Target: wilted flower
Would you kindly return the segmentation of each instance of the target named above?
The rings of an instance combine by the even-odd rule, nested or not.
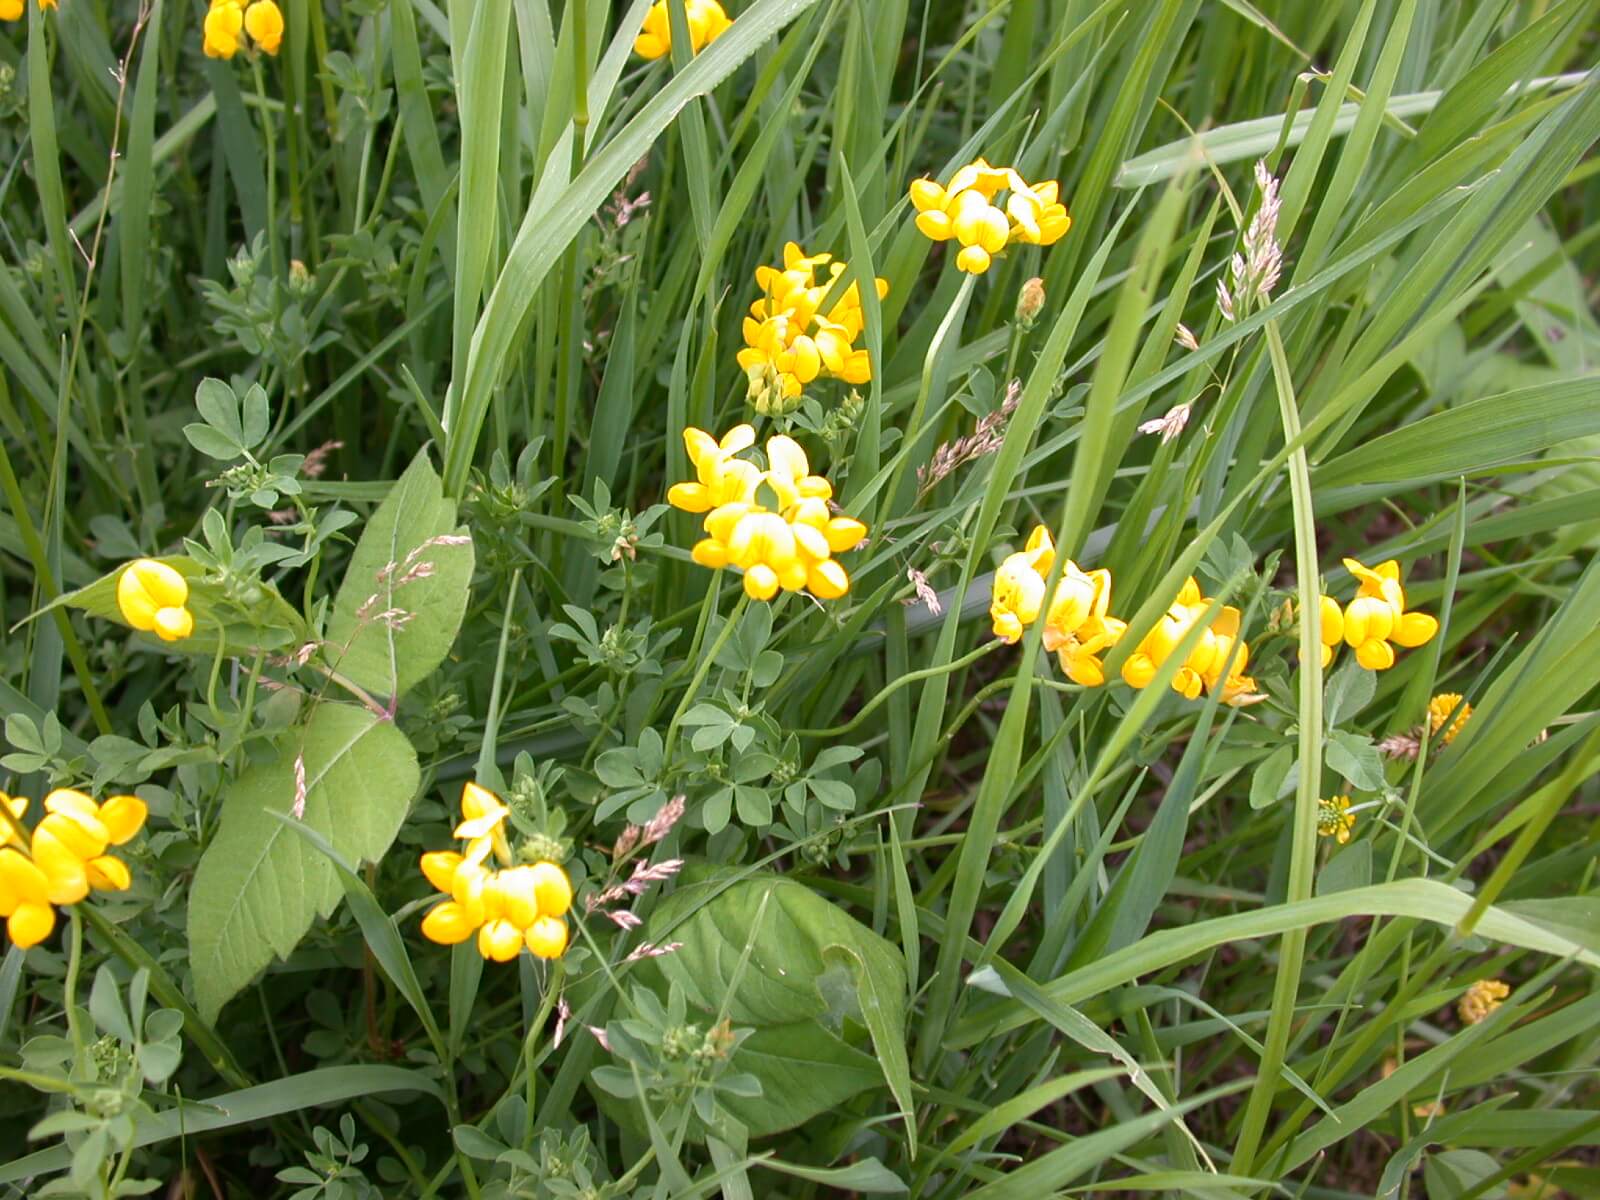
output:
[[[1458,1001],[1457,1012],[1463,1023],[1474,1026],[1492,1014],[1511,993],[1510,986],[1498,979],[1491,978],[1475,981]]]
[[[729,28],[733,23],[717,0],[685,0],[685,15],[689,29],[692,53],[697,54]],[[651,6],[645,17],[642,28],[634,43],[634,52],[646,59],[655,60],[671,52],[671,24],[667,0],[661,0]]]

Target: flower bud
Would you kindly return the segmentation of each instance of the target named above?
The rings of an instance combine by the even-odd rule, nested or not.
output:
[[[1025,330],[1032,329],[1046,301],[1046,296],[1042,278],[1034,277],[1029,279],[1023,284],[1018,297],[1015,313],[1017,322]]]

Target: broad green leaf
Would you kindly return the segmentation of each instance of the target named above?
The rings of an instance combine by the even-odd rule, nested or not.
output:
[[[754,1137],[790,1128],[858,1093],[886,1083],[909,1099],[910,1083],[904,1043],[905,972],[896,948],[802,884],[769,876],[729,883],[720,872],[694,878],[659,905],[647,926],[648,941],[683,943],[674,953],[642,963],[639,975],[665,995],[670,982],[681,986],[692,1007],[713,1015],[724,1010],[734,1027],[756,1029],[738,1052],[734,1067],[754,1073],[764,1086],[762,1097],[727,1102]],[[877,1051],[877,1059],[857,1049],[863,1026]],[[731,987],[745,946],[753,945],[749,966]]]
[[[328,654],[339,674],[377,695],[399,697],[432,673],[447,656],[459,630],[469,596],[475,552],[465,528],[456,526],[456,502],[443,497],[441,483],[424,450],[416,457],[369,520],[353,554],[327,624]]]
[[[197,1006],[207,1022],[213,1020],[223,1004],[276,956],[288,957],[317,915],[328,915],[343,893],[333,863],[312,845],[287,830],[277,815],[293,811],[296,795],[296,760],[304,758],[305,797],[302,820],[351,863],[375,861],[388,851],[421,781],[414,750],[392,723],[354,705],[320,703],[303,729],[290,730],[280,741],[277,761],[252,765],[227,787],[216,834],[201,857],[189,893],[188,935]]]

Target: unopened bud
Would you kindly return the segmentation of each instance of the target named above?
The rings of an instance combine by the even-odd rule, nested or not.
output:
[[[1031,329],[1044,305],[1046,296],[1042,278],[1034,277],[1025,282],[1020,291],[1015,311],[1016,319],[1023,329]]]
[[[290,262],[288,285],[290,290],[295,293],[301,295],[307,294],[313,286],[314,278],[303,261],[295,259]]]

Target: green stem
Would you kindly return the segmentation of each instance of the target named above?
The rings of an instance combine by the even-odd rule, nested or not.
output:
[[[795,736],[832,738],[848,734],[888,699],[899,688],[932,677],[961,670],[1004,644],[999,638],[982,643],[968,654],[945,665],[927,668],[902,675],[880,691],[848,723],[830,728],[794,730]]]
[[[727,642],[749,602],[749,594],[741,592],[740,599],[724,624],[710,650],[701,657],[693,677],[670,721],[664,742],[662,764],[664,769],[669,769],[672,759],[672,752],[681,720],[692,703],[718,655]]]
[[[530,1023],[524,1041],[521,1058],[521,1070],[525,1076],[524,1083],[526,1104],[521,1149],[526,1150],[531,1146],[534,1130],[537,1075],[533,1061],[533,1051],[539,1035],[559,997],[564,977],[564,963],[558,959],[554,965],[538,1011]],[[513,1079],[511,1087],[517,1086]]]
[[[78,1056],[85,1054],[87,1049],[83,1041],[76,1001],[77,982],[81,968],[82,948],[82,923],[76,904],[68,907],[69,927],[69,939],[68,960],[63,990],[63,1002],[70,1039]]]
[[[1290,862],[1285,901],[1291,903],[1311,898],[1316,851],[1316,822],[1322,753],[1323,699],[1320,628],[1320,589],[1314,516],[1307,456],[1303,447],[1292,454],[1288,461],[1294,528],[1299,619],[1299,770],[1294,812]],[[1283,935],[1271,1008],[1257,1077],[1249,1095],[1231,1167],[1234,1174],[1250,1175],[1284,1067],[1304,960],[1306,932],[1302,927]],[[1276,324],[1269,321],[1266,328],[1285,440],[1293,443],[1302,431],[1286,353]]]

